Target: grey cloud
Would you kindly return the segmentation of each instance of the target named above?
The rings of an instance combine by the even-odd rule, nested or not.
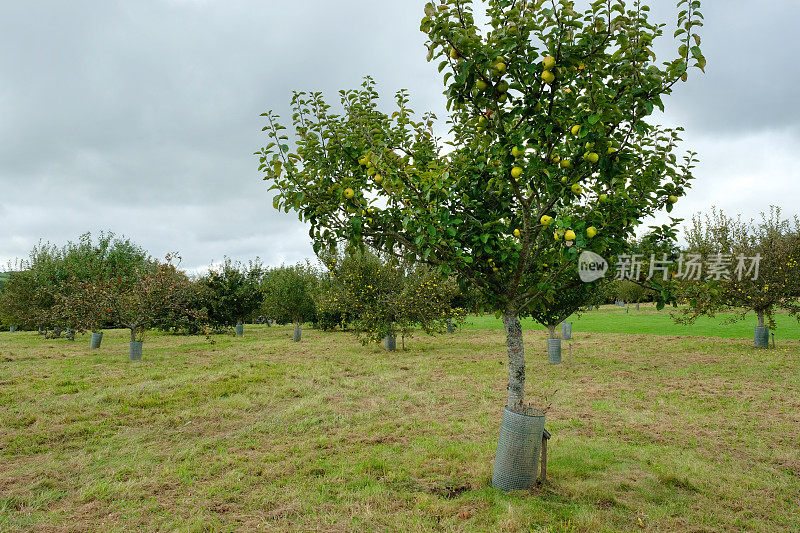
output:
[[[0,188],[5,193],[0,202],[0,261],[24,255],[41,238],[60,243],[86,232],[107,229],[129,236],[157,256],[178,248],[187,267],[197,269],[227,255],[239,260],[259,256],[270,265],[312,256],[306,228],[293,213],[276,212],[252,153],[265,143],[260,113],[272,108],[286,119],[292,90],[321,90],[335,104],[338,89],[358,87],[364,74],[372,75],[389,104],[396,89],[409,88],[415,110],[437,112],[445,128],[441,79],[433,64],[425,62],[425,37],[417,30],[425,1],[308,0],[301,2],[267,1],[82,0],[4,2],[0,9]],[[762,135],[752,142],[762,150],[769,138],[775,151],[785,155],[794,146],[798,119],[791,89],[797,82],[790,43],[800,7],[786,0],[759,3],[737,0],[722,3],[706,0],[704,38],[709,74],[695,77],[669,100],[666,121],[686,124],[686,145],[708,152],[706,161],[720,162],[725,149],[719,138],[725,136],[731,146],[743,147],[747,135]],[[698,168],[697,202],[710,206],[713,187],[724,187],[726,175],[709,163]],[[792,192],[796,190],[794,166],[782,156],[769,172],[782,174]],[[655,13],[666,20],[675,13],[658,0]]]

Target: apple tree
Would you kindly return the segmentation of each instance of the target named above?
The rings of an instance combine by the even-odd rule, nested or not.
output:
[[[394,258],[385,259],[368,250],[361,250],[351,247],[341,254],[327,253],[321,256],[329,271],[330,283],[326,283],[327,291],[317,296],[318,311],[327,315],[337,314],[347,318],[348,324],[365,344],[371,341],[378,342],[389,336],[411,336],[414,327],[418,327],[427,334],[441,333],[445,331],[449,322],[454,319],[458,321],[463,320],[463,310],[452,307],[452,302],[461,293],[454,281],[442,278],[439,273],[424,265],[408,265]]]
[[[708,268],[697,276],[685,275],[681,282],[683,300],[689,305],[674,317],[681,323],[690,323],[700,316],[713,316],[721,312],[734,312],[734,319],[743,319],[748,312],[754,312],[758,319],[758,326],[775,330],[774,314],[777,310],[782,309],[800,318],[800,278],[797,274],[800,263],[800,218],[784,219],[779,208],[773,206],[769,213],[762,213],[760,221],[745,221],[738,217],[732,217],[715,208],[704,216],[695,215],[686,233],[687,246],[685,257],[687,263],[691,254],[701,258],[709,267],[716,265],[720,268]],[[684,265],[685,274],[690,269]]]
[[[229,258],[225,258],[224,262],[216,268],[211,268],[208,274],[199,280],[201,286],[205,289],[203,293],[206,299],[206,305],[211,326],[226,326],[241,325],[244,320],[260,308],[264,298],[261,283],[264,269],[258,259],[246,263],[234,262]]]
[[[436,135],[437,117],[430,113],[415,115],[407,91],[396,92],[394,110],[384,110],[372,79],[367,77],[360,89],[340,91],[341,110],[335,110],[319,92],[295,92],[291,101],[293,139],[275,112],[264,113],[268,143],[258,152],[260,168],[273,191],[275,208],[296,211],[308,225],[317,252],[342,241],[361,243],[402,259],[424,263],[472,284],[504,321],[509,361],[508,408],[525,411],[525,361],[520,317],[529,314],[532,306],[561,283],[561,276],[573,276],[577,258],[584,249],[609,257],[623,252],[638,223],[661,210],[669,210],[691,183],[694,154],[677,155],[680,130],[658,126],[651,116],[692,67],[705,68],[697,27],[702,26],[699,0],[677,0],[677,29],[668,31],[677,49],[673,58],[659,63],[654,54],[654,43],[665,34],[665,26],[650,21],[648,1],[596,0],[580,12],[572,1],[444,0],[426,5],[420,28],[427,36],[428,60],[435,60],[442,75],[449,114],[445,141]],[[477,5],[485,9],[487,23],[479,22],[472,10]]]
[[[268,318],[283,324],[293,323],[297,331],[303,323],[316,320],[316,305],[313,298],[318,286],[318,274],[315,268],[308,262],[290,266],[283,266],[267,270],[264,275],[261,284],[263,294],[262,313]]]

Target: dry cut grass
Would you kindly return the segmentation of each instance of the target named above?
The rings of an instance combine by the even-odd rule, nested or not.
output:
[[[178,530],[183,531],[713,531],[798,531],[800,522],[800,342],[787,340],[778,350],[756,351],[744,340],[588,333],[575,332],[571,364],[547,365],[543,332],[527,331],[529,397],[539,406],[549,405],[547,428],[551,430],[549,484],[534,492],[505,494],[490,488],[492,463],[507,378],[503,332],[474,330],[434,338],[416,337],[406,342],[407,351],[387,354],[377,346],[363,347],[348,334],[304,330],[302,344],[291,343],[291,328],[247,327],[245,338],[217,337],[214,346],[196,338],[150,335],[142,363],[128,363],[125,332],[107,332],[102,349],[90,354],[87,341],[46,340],[33,333],[0,333],[0,531]]]

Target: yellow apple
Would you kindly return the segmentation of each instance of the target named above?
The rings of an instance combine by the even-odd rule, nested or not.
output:
[[[540,220],[540,223],[544,226],[549,226],[552,222],[553,218],[547,215],[543,215]]]
[[[553,154],[551,159],[554,163],[558,163],[560,160],[560,158],[558,154]]]
[[[556,59],[552,56],[548,56],[544,58],[543,62],[543,66],[544,70],[550,70],[554,67],[556,63]]]
[[[564,236],[565,240],[568,241],[573,241],[575,240],[576,236],[573,230],[567,230]]]
[[[499,75],[502,75],[506,73],[507,67],[505,63],[501,61],[500,61],[494,67],[496,71]]]
[[[519,229],[515,229],[513,232],[513,235],[516,237],[520,237],[521,233]]]
[[[513,167],[511,171],[511,176],[516,179],[522,176],[524,170],[520,167]]]
[[[450,58],[456,60],[460,58],[460,54],[459,53],[454,47],[451,47],[450,54]]]
[[[348,199],[352,199],[354,197],[355,193],[353,189],[348,187],[349,188],[346,188],[344,192],[344,196]]]
[[[572,134],[577,136],[579,134],[581,127],[580,125],[575,125],[571,128],[571,132]]]
[[[592,163],[597,163],[599,160],[599,155],[593,152],[589,152],[585,154],[584,159],[589,162]]]
[[[380,183],[383,179],[383,178],[380,174],[376,174],[374,177],[374,179],[376,183]]]
[[[591,226],[586,229],[586,231],[587,237],[592,238],[597,234],[597,229],[593,226]]]
[[[581,194],[583,189],[582,189],[581,185],[580,185],[576,183],[572,185],[571,189],[574,194],[579,195]]]
[[[544,82],[548,84],[552,84],[555,79],[555,75],[551,72],[552,71],[546,70],[542,73],[541,77]]]

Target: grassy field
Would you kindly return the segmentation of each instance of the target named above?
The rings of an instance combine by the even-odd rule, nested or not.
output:
[[[591,311],[570,319],[574,324],[573,328],[577,331],[600,333],[648,334],[657,335],[717,337],[752,339],[754,335],[754,328],[757,324],[757,318],[752,313],[742,320],[731,323],[732,314],[722,314],[714,318],[700,317],[695,324],[689,326],[676,324],[670,316],[671,308],[659,311],[651,304],[642,304],[638,312],[633,305],[628,310],[612,305],[604,306],[598,311]],[[775,333],[776,342],[783,340],[800,340],[800,321],[786,314],[776,314],[777,329]],[[502,321],[492,314],[468,318],[464,325],[465,329],[503,329]],[[534,329],[542,329],[533,320],[523,320],[523,327]]]
[[[33,333],[0,333],[0,531],[262,530],[279,531],[800,531],[800,341],[782,341],[776,350],[755,351],[748,340],[576,332],[570,364],[547,365],[542,331],[526,331],[529,397],[539,406],[549,405],[547,427],[552,433],[548,484],[536,491],[504,494],[489,487],[506,381],[505,339],[499,330],[462,330],[454,335],[407,339],[406,351],[388,354],[375,345],[363,347],[349,334],[305,330],[302,344],[291,343],[291,328],[246,326],[246,337],[217,336],[213,345],[200,339],[150,334],[142,362],[128,363],[126,331],[107,331],[101,350],[89,354],[88,340],[47,340]]]

